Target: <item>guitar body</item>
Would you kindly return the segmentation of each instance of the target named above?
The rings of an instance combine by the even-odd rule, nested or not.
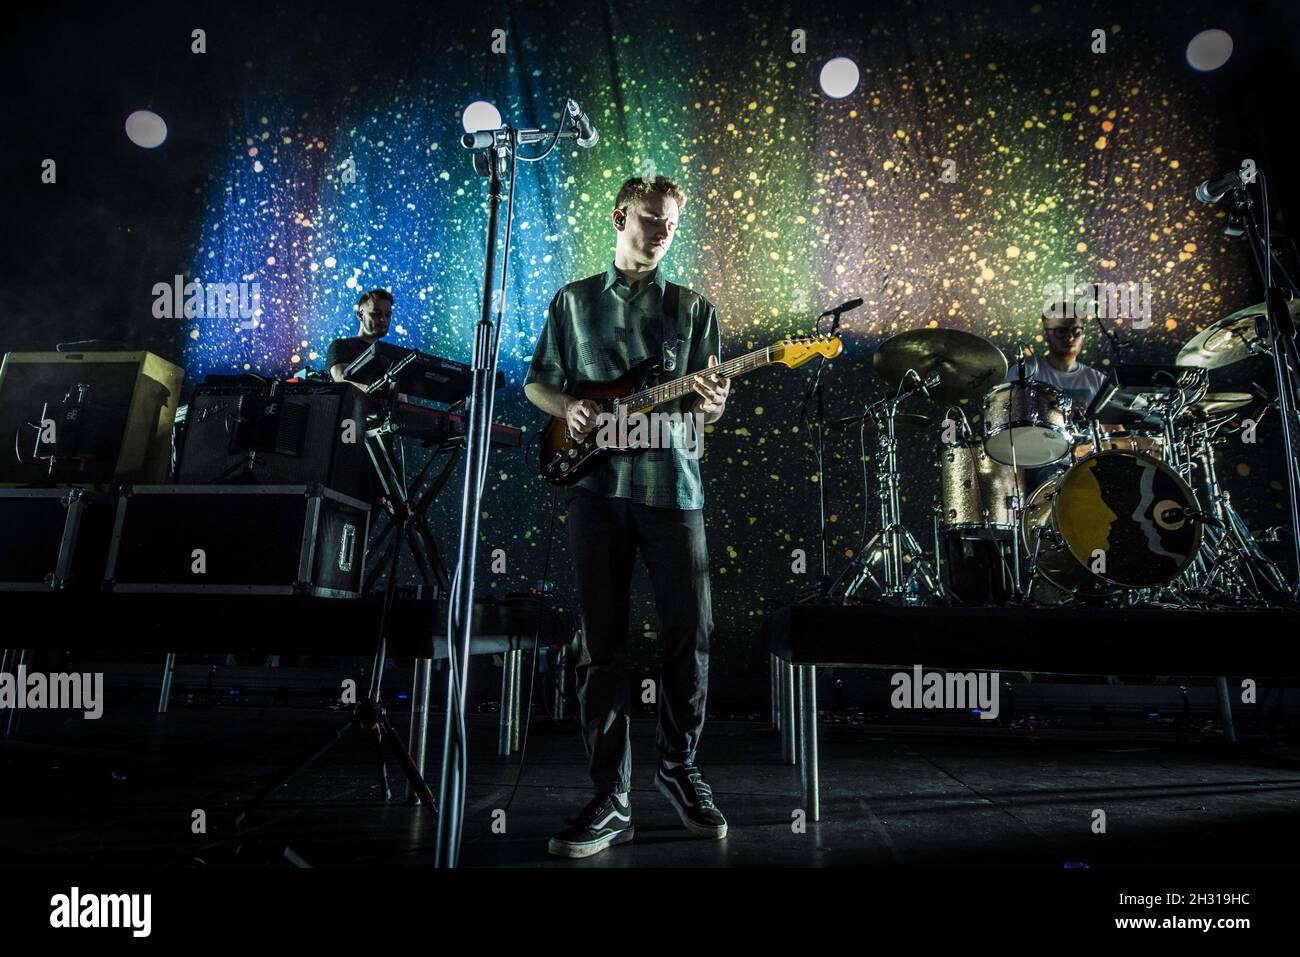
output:
[[[599,447],[596,442],[599,426],[579,442],[568,435],[567,425],[564,419],[552,417],[541,432],[539,458],[541,476],[550,483],[563,486],[573,485],[598,465],[602,456],[616,450]],[[609,381],[580,383],[569,392],[576,398],[590,399],[603,403],[626,397],[639,391],[647,385],[658,371],[656,360],[651,357],[617,379]],[[633,453],[641,450],[628,450]]]
[[[840,353],[843,343],[835,336],[815,336],[782,340],[772,345],[667,382],[656,381],[661,371],[654,356],[647,359],[619,378],[611,381],[580,383],[568,393],[576,398],[594,400],[603,412],[619,416],[646,412],[660,405],[695,395],[694,386],[702,376],[717,375],[729,380],[774,363],[796,368],[815,357],[831,360]],[[540,434],[539,472],[551,484],[571,486],[597,466],[602,455],[610,453],[633,454],[643,449],[603,448],[596,443],[601,430],[600,421],[581,443],[569,436],[566,421],[552,416]]]

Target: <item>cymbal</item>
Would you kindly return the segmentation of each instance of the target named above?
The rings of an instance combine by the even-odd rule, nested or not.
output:
[[[1208,393],[1199,401],[1189,406],[1186,411],[1208,415],[1212,415],[1245,407],[1253,403],[1257,397],[1249,393],[1229,392]]]
[[[878,347],[873,360],[876,371],[891,390],[898,390],[911,369],[923,378],[939,375],[939,384],[929,389],[932,399],[944,402],[977,398],[1004,380],[1007,369],[1007,359],[994,344],[980,336],[960,330],[933,328],[906,331],[893,336]]]
[[[1266,313],[1265,303],[1257,303],[1217,320],[1186,343],[1176,358],[1176,365],[1214,369],[1235,363],[1265,349],[1264,343],[1260,342],[1255,323],[1256,318]],[[1300,299],[1288,303],[1292,318],[1300,317]]]

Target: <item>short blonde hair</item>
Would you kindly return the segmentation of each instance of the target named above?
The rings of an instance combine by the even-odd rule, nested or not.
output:
[[[623,183],[616,197],[616,208],[625,210],[632,206],[641,204],[650,193],[660,193],[675,200],[678,206],[679,212],[684,209],[687,199],[685,192],[679,183],[668,177],[660,175],[648,180],[638,177],[630,178]]]

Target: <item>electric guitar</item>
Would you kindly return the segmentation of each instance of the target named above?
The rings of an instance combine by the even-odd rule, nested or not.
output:
[[[598,414],[609,413],[617,420],[622,416],[647,412],[662,404],[694,394],[693,383],[702,376],[716,374],[732,379],[771,364],[781,364],[794,369],[817,356],[833,359],[842,351],[842,343],[838,337],[819,336],[783,340],[772,345],[673,380],[653,385],[647,385],[660,371],[657,357],[651,357],[613,381],[580,383],[569,393],[576,398],[594,400],[599,407]],[[564,418],[552,417],[541,432],[539,460],[541,477],[555,485],[572,485],[595,467],[604,453],[633,450],[604,447],[597,443],[600,423],[580,441],[571,435]]]

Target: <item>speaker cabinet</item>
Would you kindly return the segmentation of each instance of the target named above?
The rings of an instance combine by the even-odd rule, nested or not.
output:
[[[170,432],[178,402],[183,374],[180,368],[149,352],[63,353],[11,353],[6,354],[0,369],[0,449],[10,450],[0,453],[0,487],[55,482],[83,486],[120,482],[143,483],[164,481],[170,458]],[[80,392],[85,405],[50,418],[57,442],[42,445],[43,452],[59,451],[53,474],[48,460],[36,457],[43,412],[58,408],[68,396]],[[82,454],[65,457],[73,444]],[[69,442],[69,432],[79,432],[76,443]],[[16,446],[23,460],[12,453]]]
[[[321,485],[355,498],[368,499],[369,475],[365,439],[365,395],[348,383],[279,384],[274,392],[256,386],[198,385],[186,411],[183,440],[176,480],[182,484],[208,484]]]

